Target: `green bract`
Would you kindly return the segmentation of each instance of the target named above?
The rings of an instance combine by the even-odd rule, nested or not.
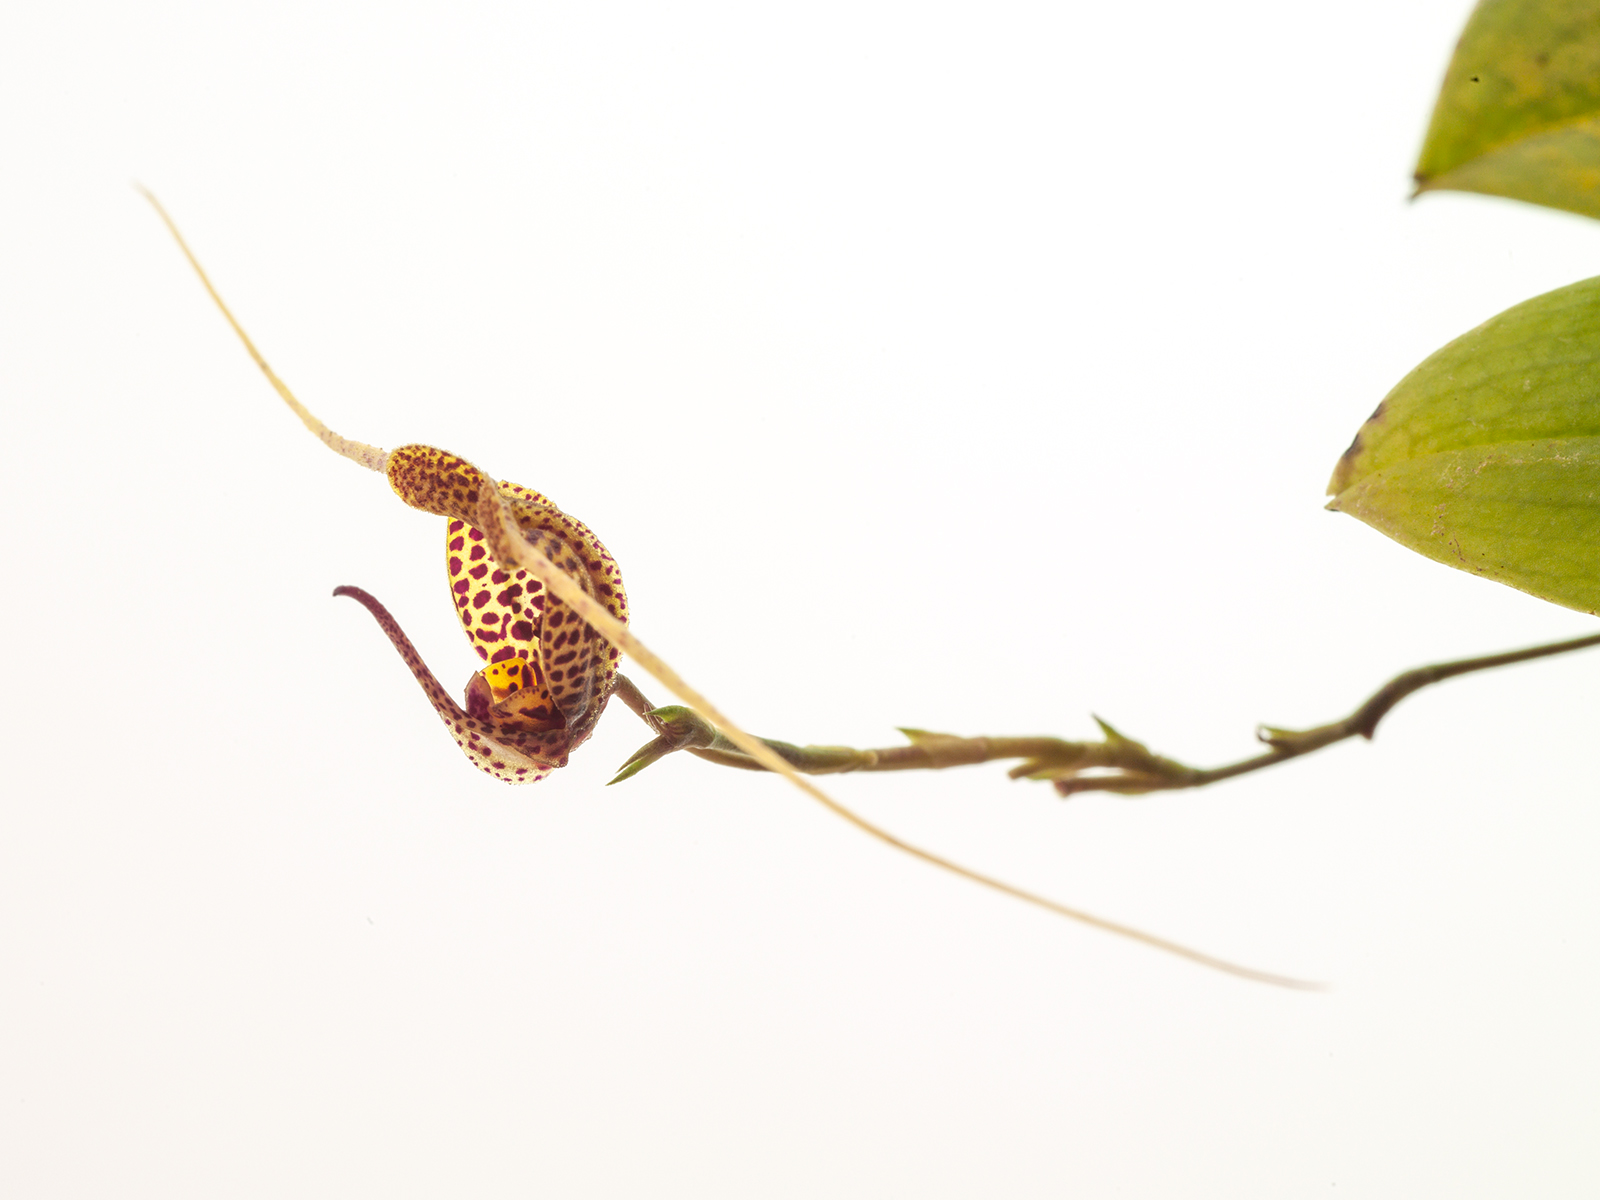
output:
[[[1467,24],[1448,69],[1416,170],[1417,191],[1448,189],[1494,194],[1600,218],[1600,0],[1482,0]]]
[[[1590,279],[1519,304],[1443,347],[1405,377],[1381,403],[1338,463],[1330,483],[1331,508],[1352,514],[1411,549],[1447,564],[1485,576],[1570,608],[1600,613],[1600,279]]]

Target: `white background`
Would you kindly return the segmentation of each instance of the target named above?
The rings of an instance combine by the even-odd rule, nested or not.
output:
[[[1356,1197],[1593,1195],[1600,1186],[1600,798],[1593,751],[1600,658],[1581,656],[1453,683],[1409,701],[1366,743],[1193,795],[1060,800],[995,768],[830,780],[832,793],[909,839],[1054,897],[1260,967],[1332,981],[1311,996],[1240,982],[1030,910],[874,845],[778,781],[674,758],[609,791],[609,774],[649,733],[619,708],[568,768],[534,789],[506,789],[468,767],[368,614],[330,590],[358,583],[387,603],[452,688],[476,666],[446,601],[439,525],[306,436],[249,363],[129,180],[159,192],[279,372],[334,429],[383,446],[430,441],[546,493],[597,530],[624,567],[638,634],[754,731],[795,741],[894,745],[894,727],[1090,736],[1092,710],[1167,753],[1208,765],[1252,752],[1252,726],[1329,721],[1404,666],[1589,631],[1593,621],[1425,561],[1320,504],[1332,464],[1378,399],[1426,353],[1510,304],[1600,271],[1600,223],[1474,196],[1405,201],[1410,168],[1467,4],[891,4],[18,4],[0,21],[0,347],[4,797],[0,804],[0,1189],[8,1196]]]

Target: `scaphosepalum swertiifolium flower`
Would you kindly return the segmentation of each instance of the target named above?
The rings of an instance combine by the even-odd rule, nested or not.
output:
[[[1020,758],[1010,776],[1049,782],[1062,797],[1093,790],[1129,795],[1200,787],[1290,760],[1352,737],[1369,738],[1394,704],[1421,688],[1448,678],[1600,644],[1600,635],[1415,669],[1395,677],[1344,719],[1301,732],[1258,726],[1263,753],[1219,768],[1195,768],[1161,756],[1097,718],[1104,737],[1091,743],[1048,737],[968,737],[903,728],[908,744],[875,750],[793,744],[753,737],[737,727],[630,633],[620,569],[593,533],[537,491],[492,478],[465,459],[433,447],[411,444],[390,452],[334,434],[303,406],[270,367],[228,309],[158,201],[146,192],[213,299],[270,383],[306,426],[335,452],[385,476],[406,504],[446,518],[446,560],[453,603],[474,650],[485,664],[469,679],[463,708],[450,697],[381,602],[357,587],[335,589],[367,606],[405,661],[471,763],[505,783],[532,783],[544,778],[591,734],[608,700],[616,695],[658,735],[623,765],[614,783],[681,749],[720,765],[775,772],[863,832],[916,858],[1063,916],[1240,977],[1292,987],[1317,986],[1247,968],[1030,893],[902,841],[839,804],[801,775],[941,768]],[[656,708],[616,667],[624,650],[688,705]]]
[[[1236,964],[1132,927],[1055,902],[905,842],[847,809],[801,774],[873,768],[881,752],[789,747],[746,734],[630,632],[620,571],[593,533],[533,490],[496,480],[468,461],[432,446],[406,445],[393,452],[341,437],[306,409],[271,368],[222,299],[159,200],[142,188],[217,306],[274,389],[310,430],[334,452],[384,476],[407,505],[446,517],[447,564],[462,625],[485,664],[469,680],[465,708],[455,703],[380,601],[356,587],[335,589],[367,606],[400,653],[470,761],[495,778],[510,783],[536,782],[558,767],[590,733],[612,694],[624,700],[663,739],[715,761],[773,771],[864,833],[927,863],[1061,916],[1240,978],[1296,989],[1317,989],[1320,985]],[[624,652],[690,707],[657,709],[616,668]],[[949,755],[917,751],[917,736],[942,742],[938,735],[914,735],[911,749],[928,760],[900,766],[955,766]],[[502,587],[471,589],[500,575]],[[456,586],[468,579],[465,608]],[[474,562],[470,547],[482,545],[485,554]],[[457,567],[456,538],[466,552]],[[1041,746],[1056,739],[1017,739]]]
[[[411,669],[471,763],[503,783],[534,783],[566,764],[569,753],[590,736],[615,685],[620,652],[530,570],[492,553],[489,536],[476,525],[480,501],[496,495],[523,538],[620,624],[628,619],[626,597],[618,565],[593,533],[536,492],[502,480],[497,486],[467,461],[431,447],[408,444],[389,454],[384,469],[393,489],[411,506],[446,517],[445,554],[451,597],[467,637],[484,665],[467,683],[464,709],[451,699],[382,604],[361,589],[341,586],[335,594],[352,596],[371,611]]]
[[[1049,781],[1062,797],[1093,789],[1130,795],[1203,786],[1299,757],[1353,736],[1370,738],[1386,712],[1412,692],[1444,679],[1600,644],[1600,635],[1404,671],[1343,719],[1303,732],[1259,726],[1262,754],[1208,770],[1164,758],[1100,720],[1103,738],[1092,743],[1045,737],[967,737],[906,729],[908,744],[879,750],[794,745],[752,737],[736,727],[629,633],[620,572],[594,535],[537,492],[491,478],[463,459],[424,445],[389,452],[337,436],[307,411],[270,369],[183,245],[211,296],[279,395],[331,449],[387,476],[406,503],[445,516],[453,601],[483,665],[469,681],[463,709],[447,694],[383,606],[359,588],[339,588],[374,613],[473,765],[508,783],[542,780],[588,737],[612,694],[638,713],[658,736],[623,764],[615,783],[680,750],[725,766],[775,771],[859,829],[918,858],[1051,911],[1237,975],[1293,986],[1298,982],[1249,970],[1033,895],[903,842],[845,809],[800,775],[933,768],[1020,758],[1012,777]],[[1590,280],[1519,305],[1445,347],[1400,383],[1369,420],[1334,473],[1333,503],[1423,554],[1584,611],[1600,611],[1600,520],[1589,480],[1600,472],[1600,416],[1585,378],[1600,362],[1600,280]],[[1480,0],[1452,62],[1416,173],[1419,192],[1442,187],[1499,194],[1600,217],[1589,151],[1600,125],[1600,96],[1591,63],[1600,60],[1600,0]],[[689,706],[655,707],[615,667],[624,650]]]

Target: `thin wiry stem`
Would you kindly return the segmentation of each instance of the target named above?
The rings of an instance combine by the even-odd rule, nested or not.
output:
[[[1157,754],[1100,720],[1104,740],[1089,743],[1048,737],[968,737],[905,729],[909,745],[878,749],[796,745],[763,739],[763,745],[795,771],[811,774],[948,768],[1009,759],[1025,760],[1010,771],[1011,777],[1050,781],[1062,797],[1092,790],[1129,795],[1197,788],[1273,766],[1358,736],[1371,740],[1380,721],[1399,702],[1420,689],[1451,678],[1600,645],[1600,633],[1517,650],[1414,668],[1394,677],[1345,718],[1306,731],[1296,731],[1260,726],[1256,736],[1270,748],[1264,753],[1215,768],[1194,768]],[[719,765],[752,770],[770,769],[734,739],[725,738],[691,709],[639,709],[619,687],[618,693],[659,736],[625,763],[613,782],[620,782],[669,753],[682,749]]]
[[[485,521],[491,552],[500,562],[514,561],[538,577],[589,624],[636,661],[680,699],[703,714],[733,744],[767,770],[780,774],[831,812],[864,833],[904,853],[973,882],[1067,918],[1217,970],[1246,979],[1294,989],[1319,990],[1324,986],[1236,964],[1169,940],[1054,901],[966,867],[907,842],[863,818],[812,784],[769,745],[739,728],[636,637],[631,631],[524,537],[504,500],[495,493],[485,493],[485,501],[498,505],[498,530]]]
[[[383,449],[345,438],[331,430],[310,412],[294,395],[273,370],[229,309],[186,242],[175,223],[156,197],[139,183],[134,185],[156,210],[208,293],[247,351],[277,393],[312,433],[337,453],[373,471],[384,473],[389,453]]]
[[[734,724],[550,559],[524,536],[503,496],[492,485],[482,492],[476,526],[482,530],[497,561],[525,568],[618,649],[632,657],[673,694],[699,711],[739,750],[761,767],[779,774],[831,812],[882,843],[943,870],[1055,914],[1227,974],[1253,981],[1294,989],[1320,989],[1322,985],[1253,969],[1054,901],[966,867],[903,840],[857,815],[808,781],[776,751]],[[272,386],[309,429],[336,452],[374,470],[385,471],[388,452],[335,435],[306,409],[272,370],[225,305],[171,219],[153,195],[139,187],[158,212],[213,299]]]

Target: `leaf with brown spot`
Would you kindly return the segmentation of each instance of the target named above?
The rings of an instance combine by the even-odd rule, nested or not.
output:
[[[1496,195],[1600,218],[1600,0],[1483,0],[1471,15],[1448,68],[1416,168],[1417,191],[1454,190]]]
[[[1421,554],[1574,609],[1600,613],[1600,279],[1590,279],[1521,303],[1443,347],[1406,376],[1362,427],[1330,479],[1331,508],[1351,514]]]

